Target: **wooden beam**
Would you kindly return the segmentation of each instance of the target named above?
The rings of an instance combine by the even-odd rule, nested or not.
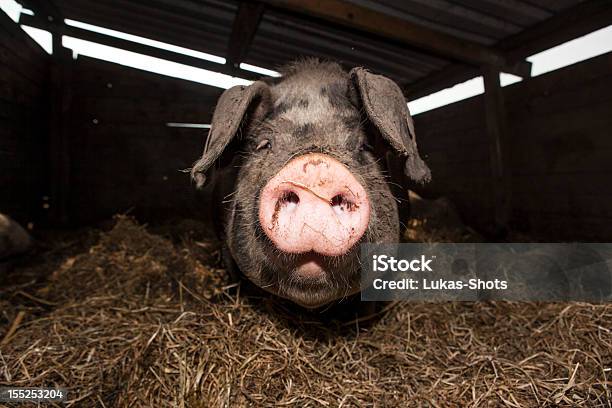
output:
[[[81,8],[70,3],[61,3],[67,17],[71,19],[146,38],[175,45],[179,45],[193,50],[216,55],[224,55],[226,47],[221,44],[227,39],[227,35],[222,35],[207,29],[205,40],[202,35],[204,28],[195,27],[191,24],[172,25],[166,19],[164,24],[156,19],[141,16],[137,19],[132,18],[132,14],[124,13],[109,16],[109,11],[100,3],[90,4],[85,8]]]
[[[261,75],[249,71],[238,69],[225,65],[178,53],[110,36],[70,26],[63,24],[59,27],[47,23],[43,20],[30,16],[22,16],[22,24],[50,31],[55,34],[57,33],[85,40],[150,56],[200,68],[252,80],[258,79]]]
[[[410,101],[426,96],[432,93],[455,85],[462,82],[466,81],[479,75],[479,70],[470,66],[462,64],[450,64],[445,68],[434,72],[415,82],[406,84],[402,87],[406,98]]]
[[[511,185],[508,153],[507,126],[507,121],[503,95],[499,77],[500,71],[495,67],[488,66],[483,69],[483,75],[485,87],[484,100],[487,132],[489,136],[491,175],[491,191],[493,196],[495,231],[500,232],[506,231],[510,213]]]
[[[59,26],[63,25],[64,18],[61,10],[56,6],[52,0],[24,0],[23,3],[28,7],[34,11],[37,19],[44,21],[46,26],[50,28],[48,30],[52,35],[52,42],[53,58],[57,57],[57,52],[63,48],[61,41],[61,35],[56,34]],[[26,20],[32,16],[26,15],[21,15],[18,23],[23,24],[23,20]]]
[[[508,60],[514,60],[521,59],[602,28],[610,24],[612,20],[612,2],[605,0],[587,0],[556,15],[534,26],[506,39],[500,41],[495,47],[499,51],[509,55]],[[479,75],[480,71],[464,64],[451,64],[445,68],[435,72],[411,84],[405,86],[404,91],[409,99],[415,99],[438,91]]]
[[[40,54],[41,47],[28,35],[4,12],[0,12],[0,29],[3,28],[7,31],[2,33],[3,37],[5,35],[9,35],[12,41],[19,41],[27,45],[29,49],[28,52],[33,52],[37,54]],[[42,58],[46,59],[50,57],[48,55],[45,51]]]
[[[71,87],[73,66],[71,55],[54,49],[54,53],[50,68],[48,125],[49,129],[49,141],[48,145],[50,194],[49,201],[50,207],[49,218],[50,224],[63,226],[69,223],[69,212],[71,168],[70,145],[70,124],[72,93]]]
[[[261,3],[252,3],[243,1],[240,4],[234,21],[227,52],[227,63],[237,69],[240,63],[246,58],[250,46],[254,38],[262,16],[264,12],[265,6]]]
[[[531,28],[499,42],[496,46],[512,58],[525,58],[534,54],[587,34],[610,25],[612,21],[612,1],[606,0],[587,0],[567,10],[540,23]]]
[[[63,15],[60,9],[55,5],[53,1],[49,0],[19,0],[22,4],[33,11],[39,16],[50,21],[54,20],[52,19],[62,18]]]
[[[51,58],[47,97],[48,101],[47,121],[48,125],[48,153],[49,167],[48,172],[50,209],[49,214],[49,222],[53,225],[66,226],[70,220],[69,212],[71,177],[71,157],[70,153],[71,133],[71,117],[73,60],[71,51],[62,46],[60,29],[64,24],[64,19],[61,10],[54,5],[53,1],[28,0],[24,3],[33,10],[38,20],[43,22],[48,31],[52,33],[53,54]],[[32,16],[20,15],[20,24]]]
[[[509,64],[504,55],[488,47],[424,27],[399,18],[342,0],[262,0],[267,4],[276,8],[304,14],[355,29],[367,32],[433,53],[443,57],[452,59],[476,66],[485,65],[498,66],[508,72],[516,72],[517,67]],[[518,70],[524,76],[526,69],[525,64],[519,63]]]

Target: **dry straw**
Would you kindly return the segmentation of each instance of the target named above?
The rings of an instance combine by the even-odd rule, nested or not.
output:
[[[0,294],[0,385],[69,387],[69,404],[60,406],[143,407],[339,406],[504,407],[565,406],[609,408],[612,388],[612,309],[611,305],[503,303],[386,304],[367,320],[354,315],[359,302],[347,302],[323,313],[308,313],[256,290],[247,284],[232,285],[216,265],[214,244],[195,239],[193,234],[173,231],[174,240],[151,232],[127,217],[119,217],[110,232],[80,235],[75,242],[58,239],[53,248],[23,263],[2,279]]]

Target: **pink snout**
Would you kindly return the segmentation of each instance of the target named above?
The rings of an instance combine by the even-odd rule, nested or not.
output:
[[[327,256],[338,256],[347,253],[356,242],[362,237],[368,226],[370,211],[370,204],[365,190],[346,166],[335,159],[323,154],[313,153],[300,156],[292,160],[285,166],[266,184],[261,193],[259,207],[259,219],[265,233],[278,249],[287,253],[297,254],[311,252]]]

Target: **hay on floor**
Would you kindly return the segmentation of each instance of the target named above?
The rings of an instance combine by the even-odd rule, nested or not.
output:
[[[189,232],[173,240],[151,232],[128,217],[118,217],[114,227],[93,240],[74,241],[41,256],[45,263],[28,262],[4,277],[0,297],[0,385],[27,386],[61,386],[70,389],[70,406],[100,407],[335,406],[527,407],[536,406],[609,406],[611,397],[612,337],[612,309],[611,305],[503,303],[408,303],[388,304],[366,323],[356,317],[336,319],[328,313],[307,313],[244,284],[235,285],[218,266],[216,244],[197,240],[197,224],[189,226]]]

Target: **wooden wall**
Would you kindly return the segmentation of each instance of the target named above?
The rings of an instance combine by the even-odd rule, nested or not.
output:
[[[189,167],[202,151],[206,130],[168,128],[166,122],[208,123],[221,89],[170,78],[84,57],[70,62],[67,116],[67,147],[65,203],[70,224],[92,223],[107,218],[118,212],[130,211],[146,220],[161,217],[174,217],[197,211],[198,198],[187,174],[179,171]],[[504,88],[507,109],[511,150],[506,152],[512,171],[512,203],[511,228],[534,233],[550,240],[569,239],[612,240],[612,92],[612,54],[608,54]],[[49,112],[53,112],[49,96],[49,57],[14,24],[2,21],[0,40],[0,210],[26,222],[42,212],[44,199],[52,188],[53,163],[49,163]],[[479,96],[419,115],[415,119],[420,150],[432,170],[433,182],[419,191],[427,197],[446,196],[455,202],[467,222],[482,230],[491,226],[493,212],[489,156],[489,141],[485,129],[483,98]]]
[[[71,223],[75,224],[103,219],[116,213],[128,211],[144,219],[179,216],[194,210],[195,190],[188,175],[179,170],[189,168],[201,154],[207,131],[202,129],[183,129],[166,127],[167,122],[209,123],[217,99],[224,90],[186,81],[162,76],[79,56],[72,69],[71,92],[70,161],[68,213]]]
[[[531,231],[548,240],[567,239],[612,240],[612,52],[608,54],[504,88],[504,94],[508,113],[509,137],[511,148],[507,153],[512,171],[512,204],[511,227],[516,230]],[[488,148],[482,95],[415,116],[415,122],[420,150],[432,170],[433,182],[420,192],[428,196],[446,195],[455,202],[468,222],[484,230],[490,226],[492,218],[492,203],[490,192]]]
[[[69,213],[74,223],[90,222],[108,217],[117,212],[130,210],[146,219],[192,213],[196,201],[194,189],[187,175],[178,171],[190,166],[201,151],[206,131],[167,128],[166,122],[209,122],[216,100],[223,90],[189,82],[169,78],[79,56],[74,64],[71,95],[70,170]],[[512,169],[512,205],[511,228],[534,233],[548,240],[575,239],[603,240],[612,238],[612,134],[612,96],[607,91],[612,83],[612,55],[603,56],[504,88],[512,150],[506,153]],[[489,156],[489,143],[485,128],[483,98],[480,96],[415,116],[420,149],[433,171],[433,182],[420,192],[427,196],[447,196],[455,202],[467,222],[486,232],[491,225],[493,212]]]
[[[48,55],[19,28],[4,12],[0,11],[0,212],[8,214],[25,223],[37,220],[42,212],[43,197],[45,192],[46,134],[46,87],[48,72]]]

